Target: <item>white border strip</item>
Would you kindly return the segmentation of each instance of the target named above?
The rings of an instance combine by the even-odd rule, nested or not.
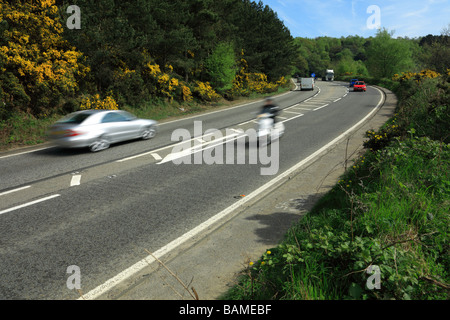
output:
[[[42,202],[48,200],[55,198],[60,196],[60,194],[56,194],[45,198],[40,199],[30,202],[14,207],[1,211],[0,210],[0,215],[6,213],[20,209],[26,207]]]
[[[13,190],[2,192],[4,193],[0,193],[0,197],[1,196],[15,192],[16,192],[32,187],[30,186],[27,186],[19,188]]]
[[[10,155],[0,156],[0,159],[8,158],[10,157],[26,154],[35,152],[48,149],[53,148],[51,147],[46,147],[44,148],[36,149],[23,152],[11,154]]]
[[[356,124],[333,140],[303,160],[248,195],[240,200],[191,230],[153,253],[153,255],[159,259],[179,246],[208,228],[257,196],[281,180],[285,178],[303,166],[350,133],[363,123],[378,110],[382,103],[384,95],[378,88],[374,88],[381,93],[381,98],[377,105],[372,111]],[[95,299],[110,290],[115,286],[156,261],[153,256],[149,255],[104,283],[98,286],[81,297],[77,300],[88,300]]]

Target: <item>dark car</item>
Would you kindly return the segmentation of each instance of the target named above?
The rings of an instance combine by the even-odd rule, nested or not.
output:
[[[358,80],[359,79],[351,79],[350,82],[349,87],[353,87],[354,85]]]

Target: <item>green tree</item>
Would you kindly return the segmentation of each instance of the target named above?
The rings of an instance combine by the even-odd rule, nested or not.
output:
[[[411,42],[404,39],[396,39],[392,38],[394,32],[389,32],[385,29],[380,29],[371,41],[367,51],[367,55],[368,59],[367,63],[367,67],[371,75],[377,77],[386,77],[384,78],[392,77],[395,73],[399,73],[406,70],[414,67],[414,63],[412,57]]]
[[[228,90],[232,88],[232,82],[236,75],[237,70],[236,65],[236,59],[233,46],[228,43],[219,43],[216,47],[211,55],[207,58],[205,63],[206,71],[211,79],[211,83],[216,90],[220,93],[223,93]]]
[[[448,27],[443,29],[441,35],[438,36],[430,34],[420,40],[419,45],[422,50],[421,50],[418,58],[424,68],[432,69],[444,75],[450,67],[450,23]]]

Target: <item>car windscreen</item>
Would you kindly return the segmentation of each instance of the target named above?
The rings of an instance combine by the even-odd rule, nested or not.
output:
[[[79,113],[75,114],[69,115],[65,117],[58,121],[58,123],[65,123],[80,124],[90,116],[93,115],[90,113]]]

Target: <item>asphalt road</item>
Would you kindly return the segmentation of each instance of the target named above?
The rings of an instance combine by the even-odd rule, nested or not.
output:
[[[150,141],[134,141],[117,145],[99,153],[91,153],[85,150],[66,150],[50,147],[32,152],[0,155],[0,299],[74,299],[74,294],[67,286],[69,266],[76,266],[81,271],[83,292],[89,292],[141,260],[144,250],[155,252],[237,202],[240,195],[250,194],[344,132],[367,115],[380,102],[381,94],[379,90],[369,87],[366,93],[349,92],[345,83],[319,81],[314,92],[293,91],[274,99],[283,110],[280,118],[287,129],[279,143],[267,148],[273,153],[266,153],[251,147],[245,149],[247,153],[257,157],[257,164],[252,164],[248,156],[242,165],[233,157],[225,159],[223,164],[206,164],[207,160],[218,156],[221,150],[227,155],[226,146],[237,146],[233,143],[219,144],[213,149],[207,136],[197,136],[194,121],[201,121],[201,134],[210,129],[219,129],[223,136],[252,128],[255,114],[262,102],[251,103],[246,105],[161,124],[158,136]],[[176,157],[172,135],[178,128],[190,133],[196,154]],[[273,174],[262,175],[263,168],[270,168]],[[193,163],[175,165],[174,159]]]

